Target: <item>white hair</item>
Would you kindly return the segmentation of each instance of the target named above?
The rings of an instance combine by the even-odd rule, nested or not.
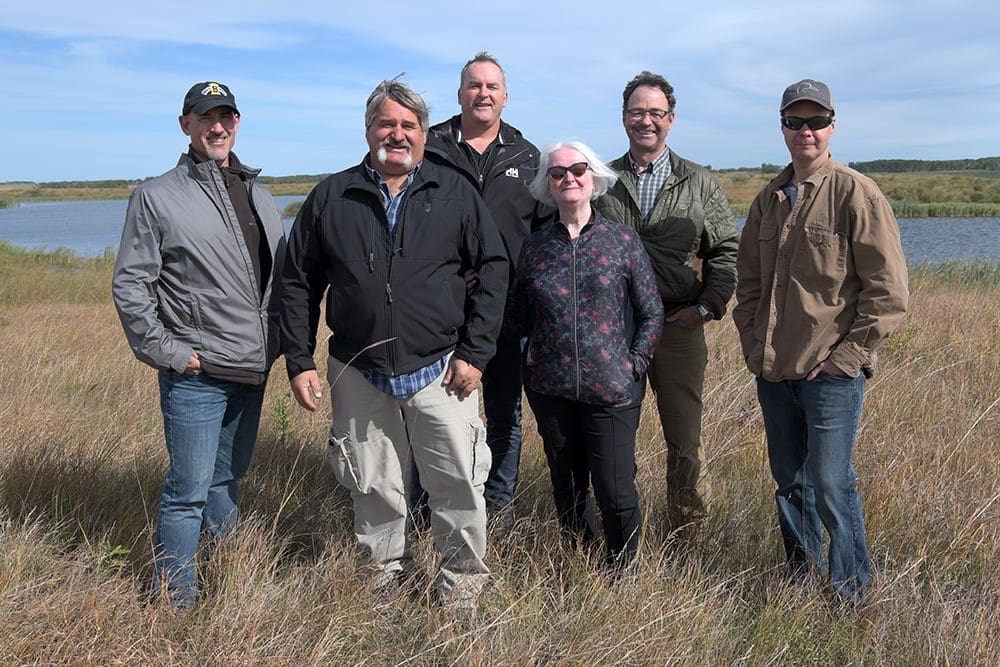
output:
[[[606,193],[614,184],[618,177],[591,148],[582,142],[573,140],[566,140],[553,143],[545,147],[541,152],[539,160],[539,170],[529,186],[530,193],[540,202],[555,207],[556,204],[548,190],[548,170],[551,166],[553,153],[561,149],[572,149],[580,153],[588,165],[593,174],[594,185],[591,200],[595,199]]]

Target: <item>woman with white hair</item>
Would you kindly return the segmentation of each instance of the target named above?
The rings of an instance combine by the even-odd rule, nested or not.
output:
[[[651,265],[635,231],[604,218],[590,204],[613,184],[617,176],[583,142],[558,142],[542,151],[538,173],[529,189],[539,201],[559,208],[559,220],[536,231],[524,242],[507,309],[507,325],[527,340],[522,369],[526,396],[535,415],[550,470],[554,499],[561,526],[574,540],[591,541],[593,532],[585,509],[591,478],[608,548],[607,563],[616,572],[635,559],[642,522],[635,482],[635,435],[639,421],[643,376],[662,330],[663,311]]]

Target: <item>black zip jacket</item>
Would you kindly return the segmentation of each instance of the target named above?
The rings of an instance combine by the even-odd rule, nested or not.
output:
[[[539,150],[514,127],[502,121],[494,158],[488,170],[481,178],[477,167],[459,144],[460,132],[460,114],[434,126],[429,129],[425,156],[429,161],[447,165],[461,174],[472,184],[484,199],[497,225],[510,261],[509,280],[512,284],[523,241],[531,232],[554,219],[557,209],[539,203],[527,189],[538,170]]]
[[[326,321],[332,333],[328,352],[341,362],[391,375],[415,371],[455,349],[455,356],[482,370],[493,355],[503,315],[508,283],[508,263],[500,237],[486,204],[465,179],[452,170],[436,166],[425,160],[409,189],[393,235],[389,231],[381,195],[362,164],[327,177],[314,188],[302,206],[291,231],[282,278],[281,332],[289,378],[316,367],[313,361],[321,301],[326,292]],[[468,295],[463,273],[473,268],[481,279]]]

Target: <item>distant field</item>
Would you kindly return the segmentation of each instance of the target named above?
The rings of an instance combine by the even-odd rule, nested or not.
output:
[[[892,204],[898,217],[927,217],[1000,216],[1000,172],[931,172],[870,174]],[[745,215],[753,198],[776,174],[757,171],[729,171],[715,173],[728,196],[737,215]]]
[[[926,172],[871,174],[891,202],[899,217],[927,217],[1000,216],[1000,172],[988,171],[970,171],[966,172]],[[44,186],[28,183],[0,184],[0,208],[4,202],[92,199],[123,199],[129,196],[131,187],[124,182],[97,182],[99,186],[89,185],[85,182]],[[725,171],[716,173],[737,215],[746,215],[751,201],[760,190],[775,174],[756,171]],[[264,183],[273,195],[306,195],[320,178],[318,175],[297,177],[279,177],[279,182]]]

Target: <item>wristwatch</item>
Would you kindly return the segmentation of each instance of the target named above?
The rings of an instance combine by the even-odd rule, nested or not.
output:
[[[699,303],[697,306],[698,311],[702,319],[706,323],[714,319],[713,313],[707,309],[704,305]]]

